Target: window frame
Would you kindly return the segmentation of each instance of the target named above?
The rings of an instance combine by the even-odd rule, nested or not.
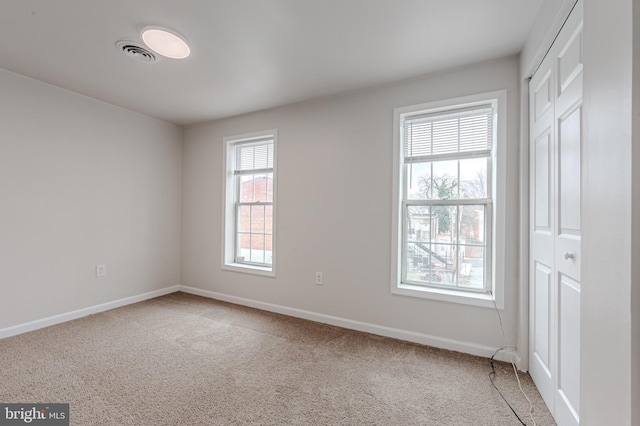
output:
[[[224,165],[223,169],[224,177],[223,211],[222,268],[224,270],[246,273],[270,277],[276,277],[276,253],[277,167],[277,129],[262,131],[227,137],[224,138]],[[254,143],[269,139],[273,141],[272,195],[272,201],[259,203],[253,202],[240,202],[240,177],[243,173],[236,173],[236,146]],[[241,205],[255,205],[253,204],[272,205],[272,222],[271,243],[272,261],[270,265],[250,262],[238,262],[236,255],[236,250],[239,239],[239,227],[238,222],[240,218],[238,212]]]
[[[391,292],[395,294],[477,306],[503,309],[505,273],[506,171],[506,123],[507,113],[506,90],[496,91],[402,107],[393,108],[393,187],[391,285]],[[495,101],[494,142],[488,161],[488,201],[485,215],[486,233],[491,236],[486,243],[488,256],[487,263],[488,287],[486,292],[441,285],[417,284],[404,281],[403,262],[407,255],[407,242],[404,227],[405,223],[406,205],[412,205],[411,200],[405,199],[406,178],[402,135],[401,131],[405,117],[409,117],[424,114],[440,114],[485,104]],[[462,205],[468,202],[465,198],[460,200],[435,200],[423,203],[432,205]],[[477,199],[471,199],[477,204]]]

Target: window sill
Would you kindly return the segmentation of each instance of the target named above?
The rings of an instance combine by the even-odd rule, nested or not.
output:
[[[226,264],[223,264],[222,269],[229,271],[244,273],[275,278],[275,272],[272,268],[264,267],[257,266],[238,263],[230,263]]]
[[[496,305],[493,295],[484,293],[476,293],[450,289],[417,286],[408,284],[399,284],[392,287],[393,294],[427,299],[475,306],[495,309]]]

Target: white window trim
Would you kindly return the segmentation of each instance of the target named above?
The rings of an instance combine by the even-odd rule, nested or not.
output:
[[[224,270],[271,277],[276,277],[276,264],[277,250],[276,246],[277,234],[276,227],[277,193],[277,129],[269,130],[238,135],[224,138],[223,169],[223,181],[225,186],[223,191],[222,234],[222,263],[221,268]],[[235,196],[234,187],[235,178],[233,173],[234,167],[234,148],[236,144],[259,140],[268,138],[273,138],[273,217],[272,262],[271,267],[266,267],[235,262],[235,254],[234,250],[235,240]]]
[[[506,198],[506,194],[507,98],[507,90],[491,92],[403,107],[394,108],[394,119],[392,213],[392,230],[391,293],[401,295],[490,308],[504,309],[504,295],[506,268],[505,260]],[[492,193],[495,199],[493,204],[492,235],[491,278],[490,293],[481,293],[437,287],[425,287],[401,283],[402,231],[402,163],[403,159],[400,132],[402,115],[422,111],[435,112],[485,103],[497,99],[496,145],[493,150],[492,185]]]

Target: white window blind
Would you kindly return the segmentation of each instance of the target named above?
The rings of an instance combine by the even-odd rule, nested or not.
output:
[[[251,173],[269,170],[273,169],[273,160],[274,152],[272,139],[268,139],[255,142],[240,144],[236,145],[236,155],[235,174],[241,174],[251,172]]]
[[[435,113],[405,117],[402,126],[402,142],[404,149],[404,159],[405,163],[433,161],[441,157],[453,158],[460,157],[488,156],[491,152],[493,141],[493,129],[494,109],[492,105],[483,105],[448,113]]]

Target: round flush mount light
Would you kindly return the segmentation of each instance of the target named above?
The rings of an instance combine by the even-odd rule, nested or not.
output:
[[[176,59],[182,59],[187,58],[190,54],[191,50],[185,39],[174,32],[160,27],[146,27],[142,29],[141,36],[143,41],[150,49],[159,54],[166,57]]]

